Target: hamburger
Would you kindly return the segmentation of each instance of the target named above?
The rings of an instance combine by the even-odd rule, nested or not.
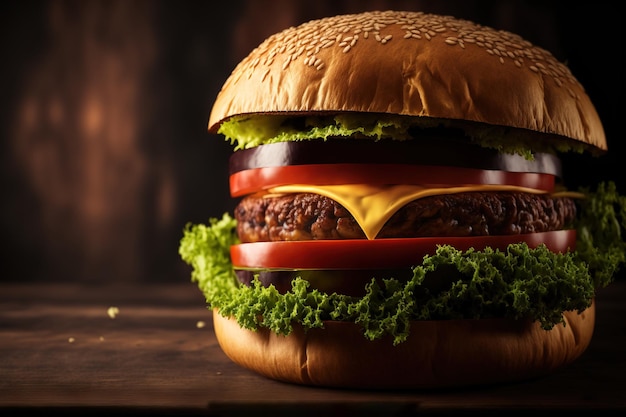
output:
[[[179,251],[212,312],[216,337],[224,353],[233,361],[268,378],[297,384],[344,388],[403,389],[455,387],[518,381],[543,376],[577,360],[589,345],[594,330],[596,291],[609,285],[625,260],[626,201],[612,181],[593,188],[568,189],[560,157],[569,153],[598,158],[608,151],[603,125],[587,93],[568,68],[547,51],[514,34],[451,17],[418,12],[376,11],[313,20],[270,36],[238,64],[218,94],[209,117],[208,132],[224,136],[234,147],[229,163],[230,192],[237,204],[233,212],[210,218],[207,224],[186,224]]]

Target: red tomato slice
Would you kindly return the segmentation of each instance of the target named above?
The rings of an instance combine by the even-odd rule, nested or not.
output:
[[[465,185],[511,185],[552,192],[555,184],[555,176],[551,174],[478,169],[444,166],[427,166],[396,164],[345,164],[321,164],[278,166],[249,169],[237,172],[230,176],[230,192],[233,197],[238,197],[281,185],[300,184],[330,185],[353,184],[371,184],[375,185],[392,184],[408,184],[438,186]]]
[[[504,250],[511,243],[525,242],[532,248],[544,243],[552,252],[566,252],[575,249],[576,230],[560,230],[547,232],[517,235],[454,237],[395,238],[368,240],[364,239],[334,240],[257,242],[234,245],[230,248],[231,259],[235,268],[323,269],[376,268],[390,268],[411,267],[419,264],[425,255],[434,253],[438,245],[449,244],[460,250],[476,249],[481,250],[487,247]]]

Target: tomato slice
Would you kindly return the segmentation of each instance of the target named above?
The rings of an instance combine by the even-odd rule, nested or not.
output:
[[[279,166],[249,169],[233,173],[230,177],[230,192],[233,197],[238,197],[281,185],[300,184],[330,185],[353,184],[370,184],[374,185],[395,184],[408,184],[436,186],[475,185],[510,185],[552,192],[555,184],[555,176],[551,174],[526,172],[516,172],[445,166],[436,166],[397,164],[361,164],[318,164]]]
[[[547,232],[516,235],[453,237],[397,238],[367,240],[363,239],[331,240],[260,242],[246,243],[231,246],[230,251],[232,263],[235,268],[315,269],[392,268],[412,267],[420,263],[425,255],[434,254],[438,245],[447,244],[464,251],[473,248],[479,251],[487,247],[504,250],[511,243],[525,242],[532,248],[544,244],[553,252],[566,252],[575,249],[576,230],[560,230]]]

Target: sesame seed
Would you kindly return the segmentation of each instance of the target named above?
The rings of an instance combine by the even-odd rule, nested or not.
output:
[[[120,311],[118,307],[112,306],[107,309],[107,314],[111,319],[115,319],[119,313]]]
[[[568,87],[567,88],[567,89],[570,95],[575,98],[577,97],[575,92]]]
[[[310,21],[271,36],[254,50],[256,51],[241,62],[242,67],[230,82],[235,83],[242,77],[251,77],[256,73],[264,79],[271,76],[273,71],[285,70],[292,65],[304,65],[323,71],[326,67],[324,50],[338,48],[345,54],[351,53],[362,44],[367,44],[369,48],[374,47],[371,39],[375,38],[377,45],[384,45],[393,39],[394,33],[403,42],[425,42],[441,37],[444,44],[459,51],[472,49],[472,53],[482,50],[489,59],[497,59],[501,65],[510,64],[521,70],[529,71],[554,80],[555,84],[560,86],[568,83],[573,86],[579,86],[578,82],[564,64],[556,60],[549,52],[510,32],[495,29],[452,17],[418,12],[375,11],[357,14],[341,15]],[[273,65],[275,57],[283,62],[279,68]]]

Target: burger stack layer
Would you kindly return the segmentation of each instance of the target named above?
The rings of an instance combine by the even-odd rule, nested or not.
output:
[[[599,158],[609,150],[602,124],[589,96],[567,67],[549,53],[514,34],[452,17],[415,12],[378,11],[313,20],[273,35],[251,52],[234,70],[215,99],[207,130],[224,136],[235,147],[228,166],[231,196],[239,200],[234,212],[211,218],[207,224],[187,224],[179,250],[213,313],[214,327],[220,346],[233,361],[266,377],[298,384],[349,388],[404,389],[454,387],[517,381],[545,375],[573,362],[588,348],[594,330],[596,291],[610,284],[625,259],[626,200],[612,182],[599,184],[596,189],[568,189],[560,156],[569,151]]]

